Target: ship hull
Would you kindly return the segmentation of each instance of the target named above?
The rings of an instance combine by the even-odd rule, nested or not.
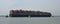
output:
[[[45,15],[28,15],[24,14],[26,15],[22,14],[11,14],[10,17],[51,17],[51,14]]]

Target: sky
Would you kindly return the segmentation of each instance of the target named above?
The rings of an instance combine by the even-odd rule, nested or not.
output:
[[[54,17],[55,15],[58,16],[60,15],[60,0],[0,0],[0,15],[9,15],[9,11],[13,9],[18,9],[31,10],[36,10],[40,11],[51,12],[51,13]]]

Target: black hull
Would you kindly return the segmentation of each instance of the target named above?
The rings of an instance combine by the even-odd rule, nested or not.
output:
[[[29,17],[51,17],[51,14],[46,14],[48,15],[32,15]]]
[[[10,17],[51,17],[51,15],[24,15],[18,14],[20,15],[16,14],[11,14]]]
[[[10,17],[28,17],[28,15],[10,15]]]

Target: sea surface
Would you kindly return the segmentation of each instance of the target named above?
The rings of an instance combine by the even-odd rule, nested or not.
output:
[[[60,24],[60,16],[56,16],[54,17],[0,17],[0,24]]]

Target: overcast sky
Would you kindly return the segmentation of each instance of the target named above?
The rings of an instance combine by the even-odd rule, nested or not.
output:
[[[54,15],[60,15],[60,0],[0,0],[0,15],[8,15],[9,14],[9,10],[14,9],[20,9],[33,10],[37,10],[42,11],[51,12],[53,16]]]

